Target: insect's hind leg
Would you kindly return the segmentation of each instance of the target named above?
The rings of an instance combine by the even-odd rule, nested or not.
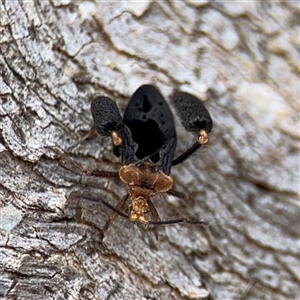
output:
[[[187,93],[183,92],[176,92],[173,96],[173,100],[174,104],[182,124],[187,131],[198,135],[198,140],[189,148],[182,154],[173,161],[172,165],[176,165],[182,162],[188,158],[202,146],[208,143],[208,134],[212,129],[213,123],[209,113],[202,103],[198,99],[191,95]]]

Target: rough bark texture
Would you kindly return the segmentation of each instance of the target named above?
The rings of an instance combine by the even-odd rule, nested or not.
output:
[[[56,0],[48,1],[22,1],[0,0],[0,96],[0,201],[0,295],[1,299],[264,299],[299,299],[299,15],[299,2],[251,1],[235,2],[213,1],[108,2]],[[114,221],[101,242],[101,230],[111,211],[98,203],[67,197],[73,191],[89,192],[115,205],[125,192],[117,180],[86,178],[66,157],[89,169],[119,170],[120,164],[112,155],[109,140],[103,139],[95,132],[89,107],[92,95],[106,95],[117,101],[122,112],[135,89],[145,83],[155,84],[167,99],[174,88],[187,91],[202,99],[213,117],[214,129],[208,146],[190,159],[171,170],[176,189],[193,197],[188,203],[173,197],[155,199],[154,203],[162,217],[171,218],[182,215],[210,221],[210,227],[178,226],[158,228],[158,240],[145,228],[137,228],[127,221],[119,217]],[[177,120],[179,140],[177,154],[181,153],[192,141]],[[54,147],[64,153],[61,159],[54,151]]]

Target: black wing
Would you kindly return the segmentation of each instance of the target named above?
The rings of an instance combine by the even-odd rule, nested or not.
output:
[[[131,132],[133,140],[138,146],[136,153],[136,157],[140,160],[149,157],[153,163],[166,174],[170,173],[175,150],[176,148],[176,133],[172,113],[168,105],[160,93],[154,86],[148,85],[143,85],[134,93],[127,107],[123,117],[123,121],[127,125]]]

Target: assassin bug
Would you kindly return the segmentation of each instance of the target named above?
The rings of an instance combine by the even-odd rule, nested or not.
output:
[[[107,229],[109,223],[117,214],[137,223],[157,225],[162,224],[187,223],[207,225],[206,221],[194,221],[184,218],[172,220],[161,220],[151,200],[152,197],[160,193],[166,193],[181,197],[185,195],[172,190],[173,182],[170,176],[171,167],[184,161],[203,145],[208,142],[208,134],[212,128],[212,120],[206,108],[193,96],[184,92],[176,92],[173,96],[173,101],[182,123],[187,131],[197,134],[199,139],[180,156],[174,160],[174,156],[177,140],[173,118],[170,108],[158,90],[153,85],[143,85],[136,90],[129,103],[122,118],[115,102],[106,97],[96,97],[91,104],[91,111],[96,129],[101,136],[112,137],[113,152],[120,160],[122,165],[118,172],[94,171],[86,171],[88,175],[103,177],[118,177],[127,187],[128,191],[115,208],[104,200],[101,202],[114,211],[107,222],[103,230]],[[131,202],[129,216],[121,211],[129,197]],[[149,211],[155,220],[147,218]]]

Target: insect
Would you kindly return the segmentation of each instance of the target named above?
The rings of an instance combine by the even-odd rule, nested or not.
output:
[[[172,167],[184,161],[202,146],[208,142],[208,134],[212,128],[212,120],[208,112],[201,102],[193,96],[184,92],[176,92],[173,96],[173,102],[182,123],[187,131],[194,133],[198,136],[197,141],[180,156],[174,159],[177,141],[175,127],[171,110],[159,91],[153,85],[141,85],[133,95],[122,118],[115,102],[106,97],[96,97],[91,104],[91,111],[97,132],[102,136],[111,137],[113,148],[113,152],[120,160],[122,165],[118,172],[109,172],[96,170],[87,172],[87,174],[102,177],[117,177],[127,186],[127,193],[115,207],[103,200],[101,202],[114,211],[103,229],[106,230],[110,221],[119,215],[137,223],[157,225],[164,224],[187,223],[207,225],[205,221],[194,221],[184,218],[172,220],[161,220],[157,211],[151,200],[156,194],[166,193],[181,197],[185,196],[172,189],[173,181],[169,175]],[[129,215],[125,215],[121,210],[130,198]],[[150,213],[153,218],[148,218]]]

